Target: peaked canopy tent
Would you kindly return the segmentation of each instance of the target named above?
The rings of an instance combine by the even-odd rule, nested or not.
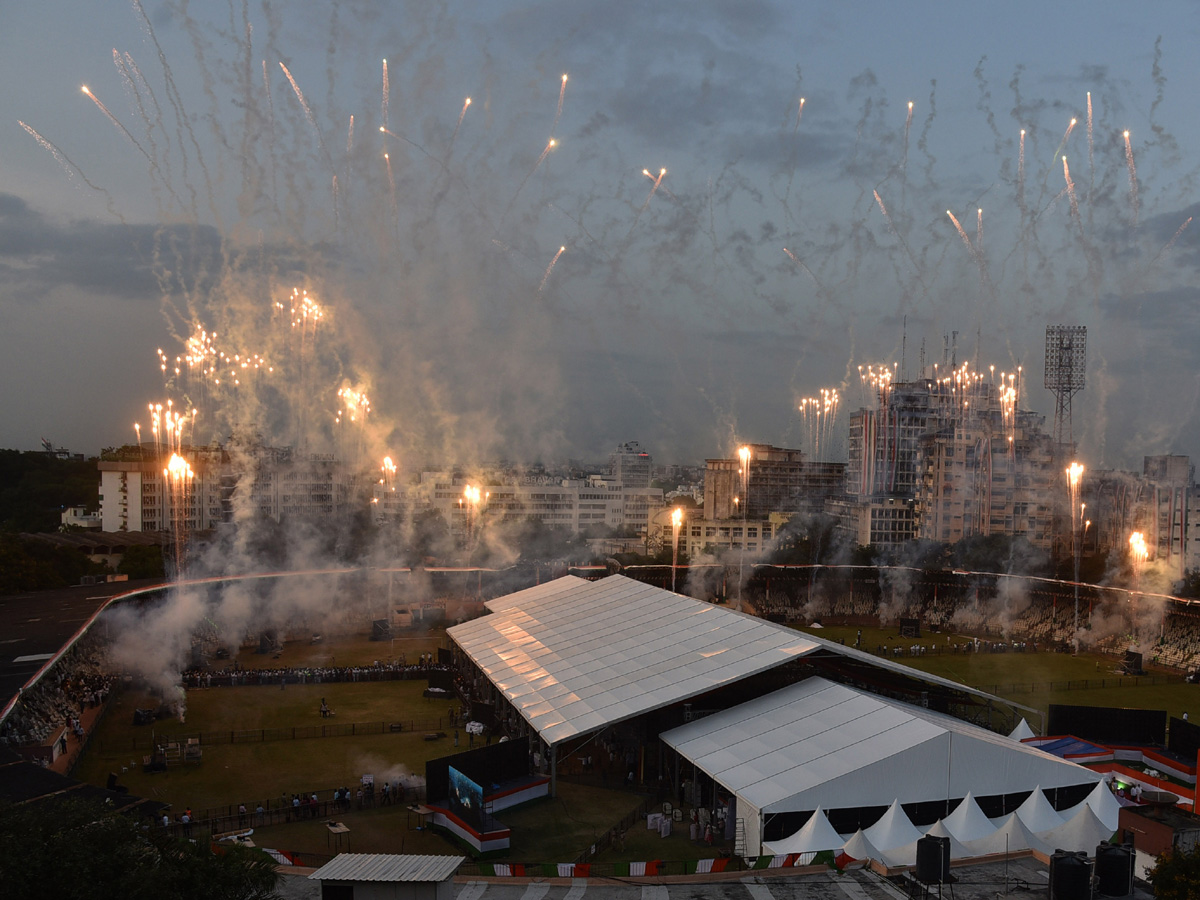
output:
[[[743,819],[749,852],[764,840],[775,845],[782,836],[763,831],[773,817],[813,810],[818,806],[830,811],[830,820],[842,834],[873,823],[893,800],[905,805],[931,804],[938,812],[928,820],[934,821],[965,796],[1006,798],[1030,792],[1036,787],[1071,789],[1064,796],[1086,795],[1101,775],[955,718],[864,692],[817,676],[663,733],[664,742],[737,797],[738,816]]]

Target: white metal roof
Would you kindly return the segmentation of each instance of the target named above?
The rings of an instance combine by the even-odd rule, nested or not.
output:
[[[1039,784],[1049,789],[1098,781],[1099,774],[952,717],[866,693],[817,676],[738,706],[694,721],[662,734],[663,740],[721,784],[764,813],[882,805],[964,797],[969,791],[982,797],[1028,790]]]
[[[323,881],[417,882],[440,882],[449,879],[465,860],[465,856],[430,855],[365,854],[342,853],[307,877]]]
[[[488,602],[490,614],[452,628],[447,632],[545,741],[554,744],[768,670],[813,650],[819,645],[798,632],[621,576],[611,576],[594,582],[568,576]]]

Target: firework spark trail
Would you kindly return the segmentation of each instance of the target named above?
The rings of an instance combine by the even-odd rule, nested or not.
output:
[[[76,174],[76,168],[56,146],[43,137],[34,129],[22,121],[18,120],[18,124],[44,148],[51,154],[63,169],[70,181],[74,181]]]
[[[1092,197],[1094,185],[1094,177],[1095,173],[1094,158],[1093,119],[1093,113],[1091,95],[1089,90],[1086,95],[1087,119],[1087,132],[1088,152],[1089,174],[1089,187],[1087,200],[1089,204],[1089,215],[1091,215],[1092,209]]]
[[[642,215],[648,207],[653,197],[657,191],[666,173],[666,169],[662,167],[656,179],[647,169],[643,169],[643,173],[648,177],[654,178],[654,182],[650,191],[646,199],[640,208],[626,236],[626,241],[628,240],[639,221]]]
[[[336,173],[332,175],[331,194],[334,216],[334,232],[339,231],[340,222],[339,205],[339,181]]]
[[[1133,219],[1133,224],[1136,228],[1138,223],[1139,205],[1137,176],[1133,152],[1130,139],[1130,133],[1127,129],[1124,134],[1125,153],[1129,179],[1131,207]]]
[[[1079,210],[1074,186],[1069,169],[1067,157],[1064,155],[1062,158],[1065,183],[1070,203],[1071,215],[1078,220],[1079,214]]]
[[[827,292],[823,285],[808,266],[794,255],[788,248],[784,247],[783,252],[800,268],[807,274],[817,288],[819,296],[827,296]]]
[[[178,134],[183,182],[187,185],[193,214],[197,212],[198,195],[188,176],[188,154],[185,147],[184,135],[186,134],[196,156],[196,160],[203,176],[214,218],[219,221],[220,217],[216,210],[211,178],[192,128],[164,51],[140,0],[131,0],[134,9],[140,21],[141,28],[154,45],[162,72],[167,96],[173,110]]]
[[[392,209],[393,219],[398,218],[398,209],[395,182],[389,154],[385,153],[384,158],[385,162],[390,195],[390,200]]]
[[[346,148],[346,155],[348,159],[352,152],[353,147],[355,118],[353,114],[350,114],[349,123]]]
[[[455,140],[465,117],[466,112],[472,101],[470,97],[466,97],[448,145],[447,152],[445,158],[448,161],[453,150]]]
[[[889,230],[897,239],[905,253],[921,286],[927,292],[928,288],[921,273],[920,269],[904,237],[895,226],[882,198],[877,190],[873,190],[874,197],[887,224]]]
[[[549,154],[557,145],[556,139],[550,138],[546,146],[530,171],[521,182],[513,197],[509,202],[502,217],[505,218],[515,203],[526,184]]]
[[[978,257],[968,235],[962,227],[959,221],[950,210],[946,210],[947,214],[951,220],[969,253],[974,261],[978,262]]]
[[[562,112],[564,97],[568,79],[568,74],[564,73],[561,80],[560,94],[558,100],[556,114],[551,131],[552,135],[556,132]]]
[[[564,246],[560,246],[560,248],[551,261],[546,269],[542,280],[538,289],[538,293],[541,294],[544,289],[552,271],[556,263],[565,250],[565,244]]]
[[[87,86],[83,85],[80,90],[92,100],[95,104],[113,124],[133,145],[147,160],[153,169],[157,170],[157,165],[147,152],[128,130],[109,110],[105,105]]]
[[[1022,223],[1026,219],[1027,209],[1025,199],[1025,144],[1026,130],[1021,128],[1019,140],[1019,150],[1017,184],[1017,197],[1018,205],[1021,213]]]
[[[390,90],[387,60],[386,58],[382,60],[382,82],[381,105],[381,121],[384,128],[388,128],[388,111],[390,95]]]
[[[271,196],[273,200],[278,197],[277,186],[277,165],[275,133],[275,114],[267,61],[263,59],[261,63],[263,87],[266,101],[267,117],[266,127],[267,133],[267,145],[269,152],[271,179]]]
[[[806,101],[804,97],[800,97],[798,104],[797,114],[793,133],[795,134],[799,129],[804,108]]]
[[[980,253],[982,253],[983,245],[983,215],[982,208],[977,208],[977,222],[976,245]]]
[[[92,183],[78,166],[56,146],[23,121],[18,120],[18,124],[46,150],[51,154],[63,169],[69,180],[73,182],[76,176],[88,187],[92,190],[103,195],[106,199],[107,209],[124,224],[125,218],[116,212],[113,199],[107,190]]]
[[[906,171],[909,147],[909,139],[913,115],[913,110],[914,104],[909,100],[907,108],[907,115],[904,128],[902,172]]]
[[[1071,134],[1077,122],[1077,118],[1072,118],[1069,123],[1064,133],[1063,137],[1054,154],[1053,160],[1056,160],[1062,155]],[[1051,166],[1046,169],[1042,184],[1043,192],[1048,184],[1048,176],[1054,165],[1052,160]]]
[[[1152,261],[1151,265],[1157,262],[1171,250],[1177,240],[1192,221],[1194,218],[1189,216],[1178,229],[1170,240],[1163,247]]]
[[[336,171],[332,158],[327,148],[314,114],[299,86],[284,63],[280,61],[280,66],[292,87],[309,123],[316,135],[320,151],[325,162],[331,171]]]
[[[381,126],[379,132],[393,138],[404,142],[418,150],[429,159],[437,163],[444,169],[445,167],[444,161],[439,159],[432,154],[421,145],[407,137],[401,134],[393,132]]]

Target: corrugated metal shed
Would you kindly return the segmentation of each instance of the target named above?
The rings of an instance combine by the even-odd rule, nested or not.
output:
[[[819,644],[798,632],[621,576],[612,576],[594,582],[568,576],[488,602],[491,614],[451,628],[448,632],[545,742],[553,744],[771,669],[813,651]]]
[[[307,877],[311,879],[327,881],[398,882],[439,882],[448,880],[465,860],[465,856],[428,855],[365,854],[342,853]]]
[[[1099,780],[1099,774],[952,717],[856,690],[815,676],[800,683],[668,731],[661,738],[707,774],[765,813],[881,805],[963,797],[969,792],[982,796],[1083,784]]]

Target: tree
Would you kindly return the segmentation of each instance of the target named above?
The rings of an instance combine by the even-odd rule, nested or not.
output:
[[[1200,846],[1184,851],[1174,848],[1159,855],[1154,868],[1147,877],[1154,889],[1154,896],[1160,900],[1189,900],[1200,896]]]
[[[164,564],[161,546],[155,545],[135,545],[127,547],[123,554],[121,561],[117,568],[118,573],[127,575],[133,580],[159,578],[164,577]]]
[[[0,532],[0,595],[26,591],[56,588],[79,584],[82,576],[109,573],[107,565],[93,561],[84,553],[74,547],[57,547],[36,539],[8,533]]]
[[[234,846],[215,853],[206,841],[195,844],[174,838],[158,827],[150,826],[97,800],[48,799],[26,804],[0,806],[0,895],[7,900],[32,900],[49,897],[59,900],[106,900],[150,900],[163,897],[234,900],[265,900],[273,897],[278,877],[273,860],[263,852]]]
[[[61,459],[43,452],[26,452],[14,450],[0,450],[0,529],[21,532],[54,532],[60,527],[62,510],[71,506],[82,506],[93,509],[98,507],[99,482],[95,459]]]

